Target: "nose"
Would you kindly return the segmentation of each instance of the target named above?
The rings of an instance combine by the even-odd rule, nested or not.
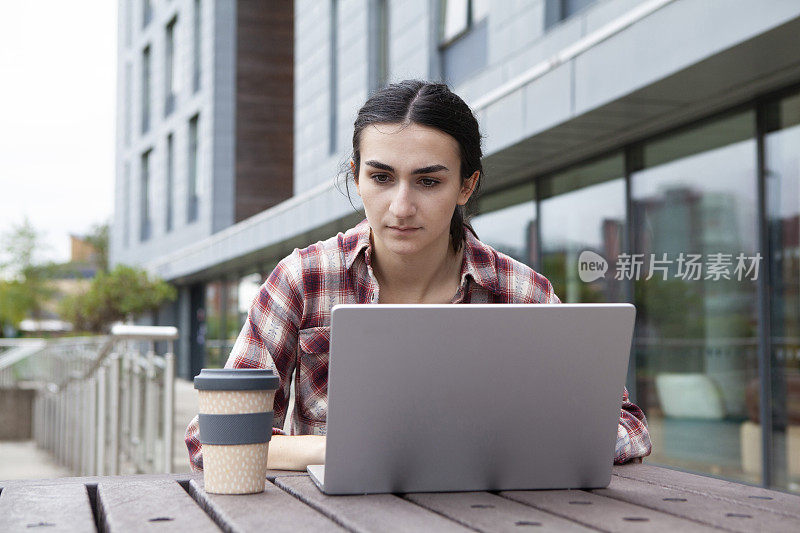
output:
[[[401,183],[395,190],[389,208],[390,213],[395,217],[399,219],[406,219],[411,217],[416,213],[416,208],[410,187],[406,183]]]

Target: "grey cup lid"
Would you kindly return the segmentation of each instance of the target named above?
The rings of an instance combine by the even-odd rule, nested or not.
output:
[[[270,369],[253,369],[235,368],[233,369],[202,369],[199,375],[194,377],[194,388],[200,390],[277,390],[280,380]]]

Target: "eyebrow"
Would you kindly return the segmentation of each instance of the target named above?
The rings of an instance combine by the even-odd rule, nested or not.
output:
[[[438,172],[444,170],[450,170],[445,166],[440,164],[436,164],[417,169],[411,172],[411,174],[422,174],[433,173]],[[365,161],[365,165],[373,167],[379,169],[391,172],[395,172],[395,169],[389,165],[373,160]]]

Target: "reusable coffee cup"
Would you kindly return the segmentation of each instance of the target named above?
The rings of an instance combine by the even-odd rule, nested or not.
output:
[[[199,396],[199,436],[203,452],[204,487],[206,492],[221,494],[246,494],[262,492],[265,486],[269,442],[272,432],[274,395],[279,385],[279,379],[271,370],[257,369],[203,369],[193,380]]]

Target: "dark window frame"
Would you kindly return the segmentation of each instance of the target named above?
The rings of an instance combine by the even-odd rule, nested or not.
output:
[[[568,19],[590,7],[598,0],[582,0],[580,6],[573,6],[571,0],[545,0],[544,9],[545,9],[544,24],[545,30],[547,30],[563,21]]]
[[[142,55],[142,84],[141,107],[141,134],[149,133],[152,110],[151,96],[152,92],[152,46],[149,44],[143,48]]]
[[[153,10],[152,0],[142,0],[142,29],[146,29],[150,23],[153,19]]]
[[[197,93],[201,89],[202,83],[202,31],[202,0],[194,0],[193,7],[193,27],[192,31],[193,49],[193,62],[192,81],[193,93]]]
[[[167,151],[166,160],[166,205],[165,232],[171,232],[174,228],[174,176],[174,166],[175,161],[174,154],[174,137],[173,133],[168,133],[166,140],[166,147]]]
[[[176,50],[176,37],[175,33],[177,25],[177,14],[167,24],[165,28],[165,44],[164,67],[164,92],[165,96],[164,109],[164,116],[167,117],[175,110],[177,95],[173,81],[175,75],[175,71],[178,67],[175,54]]]
[[[199,217],[199,205],[200,191],[198,190],[199,180],[199,147],[200,143],[199,120],[200,115],[196,114],[189,119],[188,135],[187,188],[187,223],[192,223],[197,221]]]
[[[149,148],[140,155],[140,242],[147,242],[152,236],[152,224],[150,200],[151,192],[151,160],[153,152],[153,148]]]
[[[466,23],[464,29],[449,38],[444,38],[444,27],[446,16],[446,0],[440,0],[440,18],[437,38],[438,44],[439,63],[441,67],[441,76],[444,81],[452,85],[457,85],[462,81],[478,73],[488,65],[488,13],[477,21],[473,18],[474,0],[467,0]]]

